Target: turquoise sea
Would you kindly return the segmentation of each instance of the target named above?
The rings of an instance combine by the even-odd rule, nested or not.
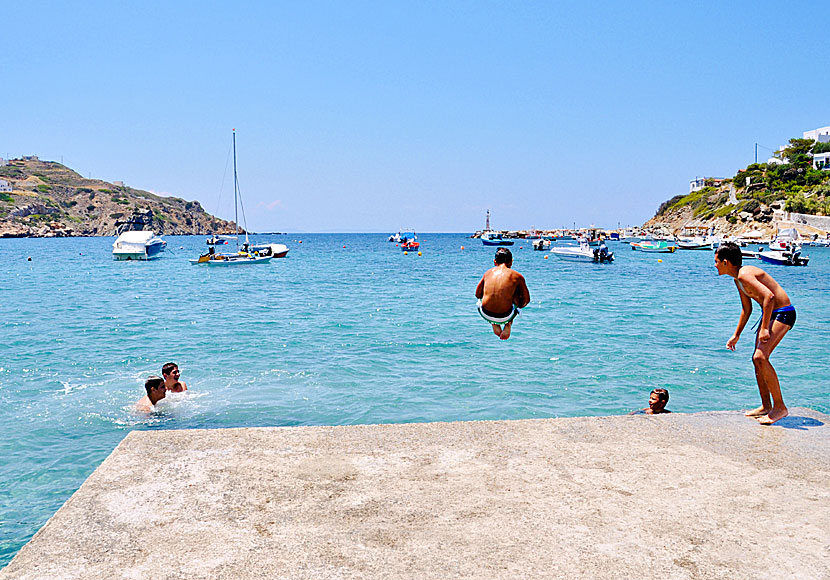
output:
[[[168,237],[168,252],[152,262],[113,262],[110,238],[0,239],[0,566],[5,565],[131,430],[509,419],[623,414],[646,405],[650,389],[666,386],[671,392],[670,409],[681,412],[748,408],[759,403],[751,364],[752,334],[748,328],[735,354],[723,348],[737,322],[740,306],[732,279],[716,276],[711,251],[691,251],[660,255],[632,252],[626,244],[612,243],[618,261],[609,265],[566,263],[521,241],[514,246],[514,268],[525,274],[533,300],[516,322],[511,340],[500,342],[475,311],[474,289],[483,271],[492,265],[493,250],[461,234],[423,234],[421,255],[405,255],[383,234],[257,235],[256,242],[283,242],[291,248],[288,258],[264,265],[232,268],[192,267],[187,260],[205,249],[204,237]],[[806,268],[767,267],[786,289],[798,311],[798,322],[774,355],[787,404],[830,412],[827,361],[830,248],[808,248],[812,263]],[[143,380],[170,360],[178,363],[190,391],[169,397],[152,416],[136,415],[130,406],[143,395]]]

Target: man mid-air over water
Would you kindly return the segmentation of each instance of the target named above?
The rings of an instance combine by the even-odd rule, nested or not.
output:
[[[512,264],[512,253],[506,248],[500,248],[495,252],[494,267],[486,271],[477,286],[475,294],[478,299],[478,310],[483,319],[491,323],[494,332],[501,340],[507,340],[510,336],[513,319],[519,314],[519,309],[527,305],[530,301],[530,294],[523,276],[511,268]]]

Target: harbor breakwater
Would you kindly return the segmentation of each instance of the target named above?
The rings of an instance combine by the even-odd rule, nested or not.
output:
[[[321,427],[267,428],[132,432],[0,575],[0,580],[64,580],[88,578],[252,578],[365,579],[524,578],[755,579],[769,574],[777,578],[825,578],[830,572],[827,554],[830,516],[825,507],[830,499],[830,416],[797,407],[775,427],[765,427],[737,412],[533,420]]]

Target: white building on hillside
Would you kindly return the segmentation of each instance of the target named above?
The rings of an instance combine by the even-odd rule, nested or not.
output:
[[[12,187],[8,181],[0,179],[0,192],[10,192],[12,191]]]
[[[708,186],[712,186],[717,187],[721,185],[725,180],[725,178],[703,177],[696,177],[695,179],[690,181],[690,193],[700,190]]]
[[[0,159],[0,166],[7,166],[8,164],[8,160],[1,158]]]
[[[814,169],[830,170],[830,152],[826,152],[824,153],[817,153],[813,155],[813,165]]]
[[[802,134],[804,139],[811,139],[819,143],[823,143],[830,142],[830,126],[816,129],[810,131],[806,131]]]

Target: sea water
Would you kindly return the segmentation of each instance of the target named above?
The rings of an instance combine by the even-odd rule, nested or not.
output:
[[[460,234],[422,234],[421,253],[405,254],[381,234],[257,235],[256,242],[286,243],[290,255],[263,265],[228,267],[193,266],[187,261],[206,249],[204,237],[170,237],[163,258],[148,262],[115,262],[110,255],[113,238],[0,239],[0,566],[5,565],[131,430],[352,424],[511,419],[623,414],[646,406],[650,389],[669,388],[673,412],[690,412],[747,408],[759,404],[751,360],[753,332],[747,327],[735,353],[724,348],[738,321],[740,305],[733,280],[715,275],[712,251],[682,251],[672,254],[633,253],[627,244],[610,243],[617,259],[613,264],[565,263],[549,253],[533,251],[527,240],[513,245],[514,268],[525,275],[533,300],[515,322],[511,339],[501,342],[476,312],[474,290],[483,272],[493,265],[494,248]],[[828,412],[827,352],[830,248],[807,248],[808,268],[766,267],[789,293],[799,320],[773,357],[787,403]],[[152,415],[136,414],[131,405],[144,394],[143,381],[169,361],[177,362],[190,391],[169,396]]]

